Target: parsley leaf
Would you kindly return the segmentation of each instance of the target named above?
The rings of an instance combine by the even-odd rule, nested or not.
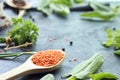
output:
[[[19,45],[23,44],[27,42],[30,42],[35,43],[37,39],[38,35],[38,29],[37,25],[33,23],[28,20],[24,20],[21,18],[13,18],[12,21],[13,29],[8,32],[10,33],[8,33],[13,42],[17,45]]]

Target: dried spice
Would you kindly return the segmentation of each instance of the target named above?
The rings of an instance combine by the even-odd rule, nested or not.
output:
[[[61,51],[57,50],[47,50],[45,51],[41,51],[37,52],[34,56],[33,54],[32,61],[33,63],[39,66],[45,66],[46,67],[55,65],[64,58],[64,55]]]
[[[13,0],[13,3],[18,6],[21,7],[21,6],[25,6],[26,4],[24,0]]]

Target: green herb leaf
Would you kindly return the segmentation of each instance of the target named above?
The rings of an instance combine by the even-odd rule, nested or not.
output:
[[[107,21],[111,19],[111,18],[115,16],[114,14],[109,15],[108,13],[108,15],[104,15],[97,11],[90,11],[92,12],[87,12],[80,14],[80,15],[82,19],[93,20],[103,20]]]
[[[77,4],[82,2],[84,0],[39,0],[40,4],[39,2],[39,5],[37,9],[40,11],[41,11],[47,15],[49,15],[53,12],[57,13],[58,14],[64,16],[62,15],[66,15],[70,13],[70,6],[71,8],[74,4],[75,2]]]
[[[116,55],[120,56],[120,50],[117,50],[113,53]]]
[[[52,74],[48,74],[46,75],[39,80],[54,80],[54,76]]]
[[[109,29],[106,29],[106,30],[108,41],[102,45],[106,47],[112,46],[116,49],[120,49],[120,30],[115,30],[113,31]]]
[[[102,44],[106,47],[108,47],[112,46],[113,42],[113,34],[112,30],[111,30],[107,28],[105,29],[107,36],[108,39],[107,42]]]
[[[102,4],[98,2],[97,2],[93,1],[95,2],[90,2],[90,6],[94,9],[94,11],[88,12],[83,13],[80,15],[82,19],[93,20],[102,20],[107,21],[112,19],[116,16],[116,12],[112,9],[109,7]]]
[[[6,42],[6,41],[4,37],[0,37],[0,43],[2,43]]]
[[[40,0],[40,4],[38,8],[38,10],[39,10],[46,14],[47,15],[51,14],[53,12],[63,15],[65,15],[69,13],[70,12],[69,7],[73,5],[67,0]]]
[[[95,74],[91,74],[90,77],[92,80],[119,80],[117,79],[119,78],[114,75],[110,73],[100,72],[102,73]]]
[[[12,43],[13,41],[16,45],[20,45],[23,44],[27,42],[35,43],[37,39],[38,35],[38,29],[37,25],[33,23],[28,20],[24,20],[21,18],[17,19],[19,18],[13,18],[12,21],[13,29],[8,32],[10,33],[8,33],[11,39],[12,39]]]

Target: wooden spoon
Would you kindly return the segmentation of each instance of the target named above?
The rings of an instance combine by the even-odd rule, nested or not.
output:
[[[63,60],[61,60],[55,65],[47,67],[41,66],[39,66],[35,65],[32,61],[32,57],[34,56],[29,57],[26,62],[21,65],[18,67],[12,70],[7,72],[0,75],[0,80],[14,80],[19,77],[22,76],[29,74],[36,73],[50,72],[51,71],[59,67],[62,63],[65,57],[65,53],[63,51],[59,50],[56,51],[60,51],[63,55],[64,53],[64,57],[61,59]]]
[[[21,6],[15,4],[14,1],[15,0],[8,0],[4,2],[11,7],[18,9],[19,9],[19,11],[18,18],[22,17],[26,12],[26,9],[30,9],[31,8],[31,4],[29,3],[25,0],[24,1],[25,5]],[[18,0],[18,1],[19,1],[20,0]]]

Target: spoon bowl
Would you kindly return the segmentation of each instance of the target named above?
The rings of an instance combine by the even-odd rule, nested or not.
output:
[[[24,2],[26,3],[25,6],[18,6],[13,3],[14,0],[6,0],[5,3],[11,7],[19,9],[30,9],[31,8],[31,4],[26,1]]]
[[[21,76],[28,75],[26,74],[40,73],[49,72],[56,69],[56,68],[60,67],[60,66],[64,60],[65,56],[65,53],[63,51],[59,50],[56,51],[58,51],[63,54],[64,54],[64,57],[56,64],[52,66],[46,66],[48,67],[44,66],[39,66],[33,63],[32,60],[33,56],[29,57],[26,61],[26,62],[23,63],[23,64],[12,70],[7,72],[0,75],[0,79],[5,80],[13,80]]]

